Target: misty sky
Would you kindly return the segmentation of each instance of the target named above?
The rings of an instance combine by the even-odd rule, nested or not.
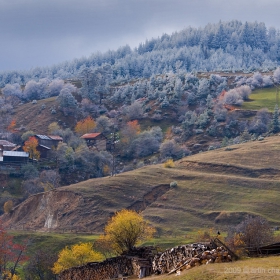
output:
[[[170,34],[175,31],[179,31],[186,27],[191,26],[195,27],[204,26],[208,23],[216,23],[220,20],[229,21],[234,19],[251,22],[256,21],[265,23],[267,27],[273,26],[280,29],[280,0],[274,0],[141,0],[0,0],[0,32],[1,36],[0,43],[0,70],[17,70],[28,69],[38,66],[49,66],[77,58],[86,57],[97,51],[105,52],[109,49],[114,50],[121,46],[128,44],[132,47],[136,47],[139,43],[151,38],[160,36],[164,33]]]

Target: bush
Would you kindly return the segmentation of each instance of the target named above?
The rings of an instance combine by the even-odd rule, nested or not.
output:
[[[27,180],[36,178],[40,175],[39,174],[38,170],[33,164],[29,163],[25,165],[24,165],[21,170],[22,173],[24,177],[24,179],[28,179]]]
[[[24,142],[30,138],[30,137],[35,135],[35,132],[31,131],[25,131],[27,132],[23,133],[21,137],[22,141],[24,141]]]
[[[11,212],[13,208],[13,201],[11,200],[9,200],[5,202],[4,205],[4,212],[7,213],[11,213]]]
[[[80,244],[75,244],[69,247],[67,246],[61,251],[59,252],[58,259],[54,264],[52,271],[57,274],[66,269],[76,266],[80,266],[90,262],[100,261],[103,260],[103,256],[98,252],[94,250],[91,243],[78,243]]]
[[[175,166],[173,159],[169,159],[164,163],[163,167],[164,165],[164,168],[174,168]]]
[[[172,188],[176,188],[178,185],[176,181],[174,181],[170,183],[170,187]]]

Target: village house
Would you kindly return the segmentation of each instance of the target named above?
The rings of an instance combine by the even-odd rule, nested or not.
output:
[[[47,158],[49,154],[49,151],[53,148],[57,148],[58,144],[63,141],[62,137],[54,135],[40,135],[38,134],[34,136],[38,141],[38,145],[37,149],[40,153],[40,157],[43,158]]]
[[[107,150],[107,138],[101,133],[89,133],[82,135],[80,138],[84,139],[86,141],[87,145],[90,149],[95,149],[98,151],[103,151]]]
[[[15,153],[11,153],[9,152],[16,148],[16,144],[10,142],[6,140],[0,140],[0,162],[15,161],[20,160],[18,161],[22,161],[24,159],[22,158],[17,158]],[[8,152],[10,153],[7,153]]]
[[[4,162],[5,163],[27,163],[29,159],[29,153],[20,151],[3,151],[1,156],[0,154],[0,161]]]
[[[13,150],[16,146],[17,145],[6,140],[0,140],[0,151],[9,151]]]
[[[45,146],[51,149],[52,148],[54,147],[55,149],[58,145],[60,141],[61,142],[63,141],[62,137],[54,135],[41,135],[37,134],[35,136],[38,141],[39,145]]]

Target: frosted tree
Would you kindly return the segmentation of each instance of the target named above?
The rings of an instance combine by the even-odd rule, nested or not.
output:
[[[23,95],[25,99],[30,100],[42,99],[47,97],[48,95],[47,87],[49,83],[49,80],[45,78],[44,79],[40,79],[37,83],[36,81],[32,80],[28,82],[27,83],[24,89]]]
[[[64,86],[64,81],[60,79],[56,79],[52,81],[51,81],[47,88],[48,94],[50,97],[54,96],[58,96],[60,92]]]
[[[17,83],[13,84],[7,84],[2,90],[2,94],[3,92],[4,96],[14,96],[21,97],[22,93],[22,91],[20,85]]]
[[[280,82],[280,68],[278,67],[273,73],[273,79],[275,83],[279,84]]]
[[[60,110],[62,110],[65,116],[73,113],[76,111],[77,107],[77,102],[75,98],[72,93],[76,92],[76,87],[70,84],[66,84],[62,90],[61,90],[59,95],[57,98],[58,104],[59,102]]]

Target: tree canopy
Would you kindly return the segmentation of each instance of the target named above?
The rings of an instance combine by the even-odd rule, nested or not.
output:
[[[132,210],[123,209],[115,214],[109,221],[105,228],[105,237],[111,241],[113,249],[118,253],[121,253],[125,251],[130,250],[138,243],[145,240],[149,239],[155,233],[155,229],[149,225],[147,221],[138,213]]]

